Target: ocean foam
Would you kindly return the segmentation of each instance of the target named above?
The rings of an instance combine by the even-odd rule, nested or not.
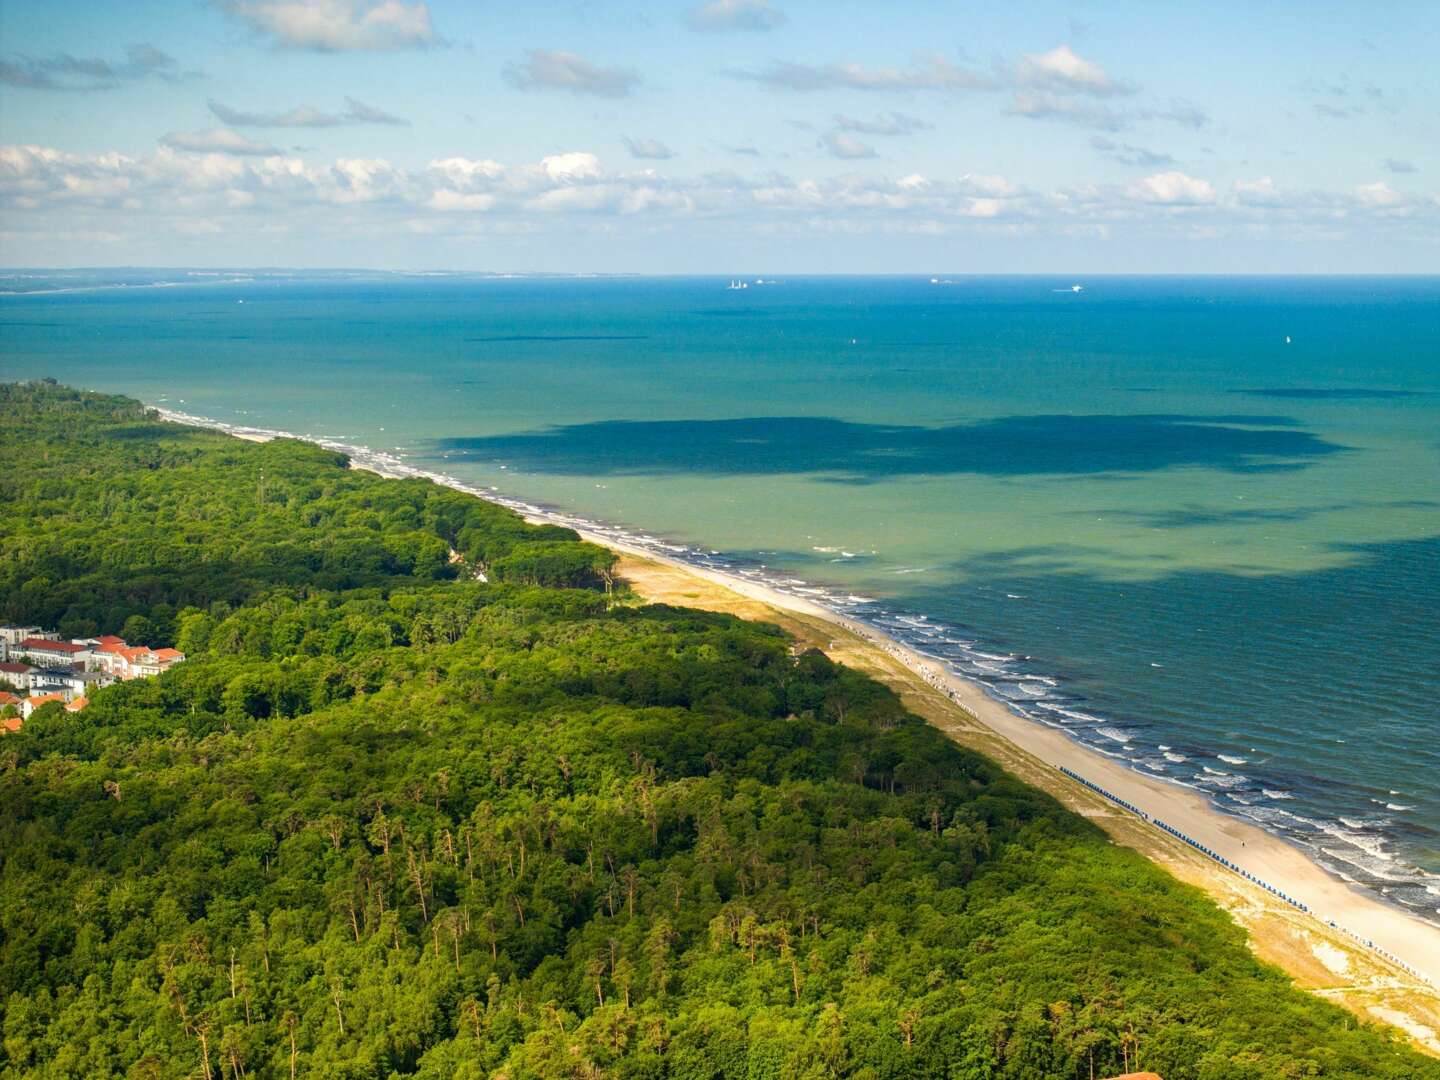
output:
[[[1116,727],[1105,726],[1095,728],[1096,733],[1106,738],[1119,743],[1124,744],[1129,742],[1135,738],[1135,734]]]

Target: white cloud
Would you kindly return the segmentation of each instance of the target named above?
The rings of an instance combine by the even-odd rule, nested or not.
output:
[[[964,186],[966,191],[973,194],[1003,198],[1012,197],[1018,193],[1017,188],[1003,176],[980,174],[966,174],[960,181]]]
[[[160,139],[161,145],[177,150],[204,153],[222,153],[246,156],[270,156],[282,154],[281,150],[273,146],[252,141],[243,135],[230,129],[221,128],[200,132],[175,132],[167,134]]]
[[[626,97],[641,81],[640,75],[631,70],[616,66],[599,66],[572,51],[530,50],[524,62],[507,66],[503,74],[507,81],[520,90],[529,91],[552,89],[606,97]]]
[[[432,193],[426,204],[430,208],[442,211],[485,212],[493,208],[497,201],[496,196],[488,193],[464,193],[449,189],[439,189]]]
[[[544,157],[539,166],[552,181],[569,182],[599,178],[602,172],[598,156],[587,152],[570,152]]]
[[[911,134],[929,129],[933,126],[918,118],[896,112],[892,112],[887,115],[878,116],[872,119],[857,118],[838,114],[834,117],[835,125],[840,130],[875,136],[894,136]]]
[[[219,148],[231,138],[203,132],[192,150],[163,146],[148,155],[77,154],[40,146],[0,146],[0,212],[6,236],[48,237],[83,228],[150,244],[186,229],[223,228],[227,234],[257,236],[265,226],[317,235],[390,237],[398,231],[451,235],[492,229],[518,234],[554,227],[569,214],[607,229],[636,217],[671,226],[682,219],[707,220],[726,230],[934,233],[983,229],[1097,236],[1118,230],[1164,230],[1169,237],[1269,233],[1290,240],[1306,232],[1334,236],[1339,229],[1404,230],[1404,236],[1440,235],[1440,199],[1433,194],[1406,194],[1378,181],[1348,190],[1289,192],[1267,177],[1238,181],[1219,193],[1211,182],[1171,169],[1128,185],[1080,185],[1046,192],[1024,187],[1002,176],[977,172],[956,177],[914,173],[897,178],[854,170],[838,176],[788,176],[772,170],[749,176],[732,171],[670,176],[653,167],[611,172],[594,152],[577,149],[522,163],[456,156],[437,158],[418,168],[406,168],[379,157],[311,161],[298,154],[248,155]]]
[[[1081,93],[1097,96],[1108,96],[1133,92],[1133,88],[1114,79],[1097,64],[1078,55],[1064,43],[1048,52],[1023,55],[1017,65],[1016,80],[1023,85],[1064,92]]]
[[[440,41],[433,27],[428,4],[401,0],[217,0],[217,5],[280,47],[326,52],[371,51],[392,51],[437,45]]]
[[[1251,181],[1239,180],[1233,184],[1233,193],[1236,201],[1242,204],[1260,206],[1281,204],[1282,197],[1272,177],[1264,176]]]
[[[1115,141],[1099,135],[1090,138],[1090,145],[1096,150],[1122,164],[1152,168],[1175,164],[1175,159],[1169,154],[1156,151],[1140,146]]]
[[[1109,131],[1118,131],[1127,126],[1130,120],[1127,116],[1099,103],[1079,100],[1073,97],[1044,91],[1021,90],[1015,94],[1007,111],[1011,114],[1032,119],[1055,119]]]
[[[854,136],[840,131],[826,133],[819,142],[833,156],[840,159],[853,160],[873,158],[878,156],[873,148]]]
[[[674,151],[664,143],[655,139],[633,138],[625,135],[622,140],[633,158],[647,160],[669,160],[675,156]]]
[[[769,31],[781,25],[786,21],[785,15],[770,4],[768,0],[711,0],[692,9],[686,18],[692,29],[704,32],[744,31]]]
[[[428,169],[443,178],[442,182],[457,189],[465,189],[480,184],[496,181],[505,175],[506,167],[498,162],[489,159],[475,160],[458,157],[431,160]]]
[[[1147,177],[1131,185],[1128,191],[1131,197],[1150,203],[1179,206],[1208,204],[1215,201],[1214,187],[1206,180],[1193,178],[1175,169]]]
[[[367,124],[408,126],[410,122],[347,96],[345,110],[335,113],[326,113],[304,105],[280,112],[258,112],[238,110],[212,99],[207,102],[207,107],[221,122],[234,127],[281,127],[314,128]]]
[[[753,81],[772,88],[803,92],[843,89],[874,91],[937,90],[978,90],[995,88],[996,82],[992,76],[958,66],[947,58],[936,55],[906,69],[869,67],[854,63],[835,63],[819,65],[774,61],[764,68],[731,70],[732,76]]]
[[[1380,208],[1386,208],[1393,207],[1401,201],[1401,196],[1386,183],[1382,181],[1377,181],[1372,183],[1358,186],[1354,189],[1356,197],[1365,205]]]
[[[148,43],[137,43],[128,46],[124,60],[108,60],[98,57],[78,57],[64,53],[46,57],[14,56],[0,59],[0,83],[32,90],[84,92],[115,89],[124,83],[151,78],[172,82],[198,77],[200,73],[182,71],[174,58]]]

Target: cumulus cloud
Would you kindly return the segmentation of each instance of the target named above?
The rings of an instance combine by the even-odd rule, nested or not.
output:
[[[1160,121],[1199,130],[1209,122],[1208,113],[1188,101],[1173,98],[1167,107],[1118,106],[1112,100],[1137,94],[1139,88],[1132,83],[1115,78],[1096,63],[1078,55],[1066,44],[1044,53],[1022,55],[1011,71],[1008,82],[1014,93],[1006,111],[1011,115],[1038,120],[1054,120],[1112,132],[1123,130],[1139,122]]]
[[[175,132],[164,135],[160,140],[161,145],[177,150],[202,153],[222,153],[246,156],[269,156],[282,154],[283,151],[273,146],[252,141],[240,133],[229,129],[222,128],[199,132]]]
[[[369,124],[408,126],[410,121],[392,115],[347,96],[344,109],[340,112],[326,113],[304,105],[280,112],[259,112],[238,110],[212,99],[207,102],[208,109],[222,122],[233,127],[266,127],[317,128]]]
[[[655,139],[633,138],[625,135],[622,140],[627,148],[632,158],[650,160],[669,160],[675,156],[674,151],[664,143]]]
[[[1090,139],[1090,145],[1099,152],[1123,164],[1140,166],[1151,168],[1174,164],[1175,160],[1171,155],[1128,143],[1118,142],[1106,137],[1097,135]]]
[[[1280,205],[1283,201],[1283,196],[1271,176],[1264,176],[1253,180],[1238,180],[1233,185],[1234,198],[1241,204],[1255,206],[1267,206]]]
[[[546,176],[553,181],[566,182],[595,179],[601,175],[602,171],[598,157],[591,153],[578,151],[549,156],[541,160],[540,167]]]
[[[776,9],[766,0],[711,0],[692,9],[687,16],[687,21],[691,28],[702,32],[757,31],[766,31],[774,29],[787,21],[784,13]]]
[[[902,93],[925,91],[1010,91],[1007,114],[1037,120],[1054,120],[1105,131],[1120,131],[1142,121],[1162,121],[1198,130],[1210,121],[1203,108],[1176,98],[1165,107],[1121,103],[1139,92],[1136,85],[1113,76],[1097,63],[1078,54],[1067,44],[1045,52],[1025,54],[1012,63],[997,61],[986,71],[934,53],[920,58],[906,67],[879,67],[850,62],[818,64],[773,60],[762,66],[729,70],[727,74],[776,90],[804,93],[843,90]],[[913,118],[892,114],[874,121],[837,116],[837,128],[872,135],[904,134],[928,126]]]
[[[1168,120],[1180,126],[1198,130],[1209,124],[1209,115],[1201,107],[1183,100],[1173,99],[1167,109],[1142,113],[1145,119]]]
[[[1039,120],[1056,120],[1109,131],[1121,130],[1132,122],[1134,116],[1095,100],[1133,94],[1137,90],[1134,86],[1116,79],[1097,64],[1076,54],[1068,45],[1061,45],[1045,53],[1024,54],[1014,67],[1013,80],[1016,89],[1008,110],[1009,114]]]
[[[1171,170],[1147,177],[1130,186],[1128,190],[1131,197],[1145,202],[1175,206],[1192,206],[1215,202],[1215,190],[1209,181],[1193,178],[1177,170]]]
[[[1065,93],[1080,93],[1095,96],[1108,96],[1133,93],[1135,88],[1114,79],[1099,65],[1078,55],[1063,44],[1045,53],[1023,55],[1016,66],[1016,79],[1021,85]]]
[[[0,146],[0,209],[8,238],[25,234],[36,249],[69,229],[112,234],[132,242],[185,232],[254,234],[257,228],[303,227],[306,236],[393,236],[397,230],[458,234],[474,231],[530,232],[554,221],[596,220],[607,230],[623,219],[711,221],[723,229],[879,231],[933,234],[982,230],[1099,234],[1117,228],[1164,230],[1166,235],[1216,235],[1227,229],[1246,236],[1269,227],[1275,236],[1294,237],[1308,228],[1331,237],[1340,229],[1440,234],[1440,200],[1432,194],[1406,194],[1378,181],[1343,191],[1285,191],[1267,177],[1236,183],[1222,193],[1209,181],[1169,169],[1128,185],[1083,185],[1046,191],[1020,187],[1003,176],[977,173],[956,177],[915,173],[897,179],[850,170],[835,177],[788,176],[768,169],[750,177],[729,169],[695,176],[668,176],[653,167],[611,170],[591,151],[577,149],[522,163],[458,156],[437,158],[415,169],[377,157],[307,161],[299,154],[248,155],[215,148],[162,146],[150,154],[134,156],[113,152],[78,154],[40,146]]]
[[[617,66],[600,66],[573,52],[539,49],[530,51],[523,62],[510,64],[503,73],[506,80],[521,91],[556,90],[606,97],[626,97],[642,80],[636,72]]]
[[[874,148],[852,135],[842,131],[832,131],[822,136],[820,143],[833,157],[850,160],[874,158],[878,156]]]
[[[1382,164],[1385,169],[1394,174],[1408,174],[1418,172],[1417,168],[1411,161],[1392,158],[1386,158]]]
[[[392,51],[433,46],[441,42],[433,27],[428,3],[399,0],[216,0],[216,4],[277,47],[324,52]]]
[[[904,135],[931,129],[931,125],[922,120],[896,112],[892,112],[887,115],[879,116],[872,119],[857,118],[839,114],[833,118],[838,130],[874,136],[893,136]]]
[[[947,58],[937,54],[907,68],[876,68],[854,63],[836,63],[817,65],[778,61],[757,69],[739,69],[728,72],[734,77],[749,80],[771,88],[802,92],[847,89],[871,91],[954,90],[993,90],[997,84],[993,76],[959,66]]]
[[[1020,91],[1014,95],[1007,111],[1012,115],[1039,120],[1057,120],[1108,131],[1120,131],[1131,124],[1131,116],[1101,104],[1047,91]]]
[[[124,60],[108,60],[98,57],[77,57],[63,53],[47,57],[12,56],[0,60],[0,82],[13,86],[39,90],[85,92],[115,89],[125,83],[152,78],[173,82],[199,77],[200,73],[183,71],[174,58],[147,42],[129,45]]]
[[[1354,190],[1357,197],[1362,203],[1368,206],[1380,208],[1387,208],[1395,206],[1402,201],[1402,196],[1383,181],[1377,181],[1372,183],[1358,186]]]

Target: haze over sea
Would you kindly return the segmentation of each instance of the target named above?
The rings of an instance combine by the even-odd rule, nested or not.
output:
[[[190,414],[400,454],[407,465],[687,546],[686,556],[784,583],[902,635],[1029,714],[1141,769],[1208,791],[1219,805],[1303,842],[1328,866],[1440,922],[1440,278],[1091,278],[953,278],[751,278],[743,290],[723,279],[495,278],[467,275],[34,271],[0,276],[0,374],[125,393]]]

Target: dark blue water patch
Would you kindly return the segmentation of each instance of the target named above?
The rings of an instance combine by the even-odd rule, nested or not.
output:
[[[1363,504],[1357,503],[1334,503],[1304,507],[1282,508],[1217,509],[1201,507],[1154,511],[1136,510],[1126,508],[1092,509],[1064,511],[1064,515],[1085,518],[1102,518],[1123,521],[1151,528],[1168,529],[1221,525],[1241,526],[1260,523],[1302,521],[1324,514],[1356,509]],[[1385,507],[1393,507],[1395,503],[1385,503]]]
[[[1378,512],[1401,509],[1440,509],[1440,500],[1408,499],[1326,504],[1286,508],[1221,509],[1202,507],[1150,511],[1122,508],[1064,511],[1064,515],[1085,518],[1100,517],[1128,522],[1151,528],[1168,529],[1222,525],[1244,526],[1254,524],[1304,521],[1321,515],[1366,509]]]
[[[723,475],[814,474],[849,482],[866,483],[903,476],[969,474],[1004,476],[1149,472],[1165,468],[1200,467],[1236,472],[1295,469],[1346,448],[1300,428],[1287,416],[1155,415],[1025,415],[937,427],[865,424],[828,417],[758,417],[726,420],[604,421],[502,436],[441,438],[432,444],[434,452],[463,460],[500,461],[529,470],[581,476],[706,474]]]
[[[1425,396],[1424,392],[1412,390],[1365,388],[1331,388],[1275,387],[1271,388],[1248,388],[1232,389],[1231,393],[1269,398],[1311,400],[1377,400],[1411,398]]]
[[[508,335],[467,337],[462,340],[471,343],[546,343],[618,341],[638,341],[649,340],[652,335],[617,335],[595,334],[559,335],[534,335],[516,334]]]

